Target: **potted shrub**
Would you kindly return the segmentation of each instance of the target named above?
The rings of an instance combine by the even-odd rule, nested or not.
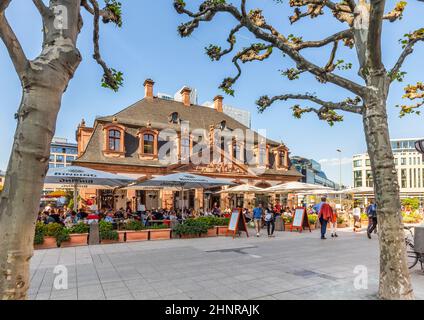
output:
[[[172,230],[168,225],[164,224],[159,224],[161,225],[156,225],[149,227],[149,231],[148,229],[149,235],[149,239],[152,240],[166,240],[171,239],[171,236]]]
[[[89,225],[84,223],[85,222],[80,222],[68,229],[69,231],[69,237],[70,237],[69,241],[65,241],[62,243],[62,247],[81,246],[87,245],[88,243],[88,235],[90,227]]]
[[[104,221],[100,221],[99,224],[99,230],[100,242],[103,244],[107,244],[119,242],[119,235],[117,231],[113,230],[113,226],[112,223]]]
[[[318,219],[318,215],[316,214],[309,214],[308,217],[309,224],[311,229],[314,230],[316,227],[316,223]]]
[[[70,240],[69,239],[69,230],[66,229],[62,224],[56,223],[51,223],[44,226],[44,240],[42,245],[38,248],[44,248],[42,249],[60,247],[62,243],[62,242]],[[39,235],[38,238],[40,237]]]
[[[183,223],[176,225],[173,230],[175,234],[181,238],[191,238],[198,237],[202,234],[207,234],[208,226],[208,224],[203,221],[199,221],[195,219],[188,219]]]
[[[223,218],[212,216],[209,216],[205,217],[201,217],[196,220],[201,221],[208,225],[208,229],[207,233],[202,236],[213,237],[220,235],[225,235],[227,232],[227,227],[229,222],[229,218]]]
[[[143,225],[140,221],[134,220],[130,220],[125,224],[125,228],[126,232],[125,231],[126,237],[126,241],[128,242],[149,240],[149,232],[148,230],[144,230],[144,226]]]
[[[216,223],[216,227],[218,236],[226,236],[228,232],[228,227],[230,219],[231,218],[217,218]]]
[[[35,230],[34,244],[34,248],[37,249],[42,249],[57,248],[57,244],[56,240],[54,236],[46,236],[47,232],[47,225],[42,222],[37,222]]]
[[[337,227],[340,228],[346,228],[347,226],[346,222],[344,217],[339,215],[337,218]]]
[[[284,224],[284,231],[290,231],[293,220],[293,218],[294,217],[290,216],[283,215],[282,217]]]

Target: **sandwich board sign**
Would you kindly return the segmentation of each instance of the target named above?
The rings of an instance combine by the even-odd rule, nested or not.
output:
[[[235,208],[237,209],[233,209],[233,211],[231,215],[228,227],[228,232],[233,234],[233,239],[236,235],[236,234],[242,231],[246,232],[247,237],[249,237],[245,218],[240,209]]]
[[[311,233],[311,231],[309,223],[309,220],[306,212],[306,208],[302,207],[298,207],[295,211],[291,228],[291,232],[294,228],[299,230],[301,233],[304,228],[308,228]]]

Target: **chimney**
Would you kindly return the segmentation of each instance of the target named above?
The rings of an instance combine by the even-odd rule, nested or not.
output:
[[[182,101],[185,106],[190,106],[191,104],[190,98],[191,90],[190,88],[186,87],[184,87],[180,92],[180,93],[182,96]]]
[[[153,98],[153,91],[154,81],[151,79],[146,79],[144,83],[145,93],[145,98]]]
[[[219,112],[223,112],[223,96],[219,95],[217,95],[214,99],[214,109]]]

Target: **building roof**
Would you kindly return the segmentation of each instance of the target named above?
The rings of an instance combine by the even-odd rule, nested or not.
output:
[[[197,128],[206,129],[208,133],[210,125],[216,125],[225,120],[227,128],[234,129],[251,130],[228,115],[210,108],[196,105],[186,106],[180,102],[163,99],[156,97],[152,99],[143,99],[115,114],[110,116],[98,117],[95,122],[93,133],[83,154],[74,163],[93,163],[114,164],[136,166],[162,167],[163,168],[169,166],[156,160],[148,160],[140,159],[138,154],[139,142],[137,136],[138,130],[142,127],[146,127],[149,123],[152,128],[159,129],[171,128],[178,132],[181,128],[179,124],[170,123],[170,114],[178,111],[179,117],[182,121],[189,121],[190,131]],[[104,140],[101,124],[114,122],[114,119],[118,123],[126,126],[125,144],[126,156],[118,159],[111,157],[107,157],[102,153]],[[286,171],[271,169],[267,169],[264,174],[274,175],[295,176],[302,176],[297,170],[293,169]],[[267,138],[267,143],[273,146],[278,146],[281,144]],[[255,142],[257,142],[257,135],[255,135]]]
[[[190,131],[198,128],[209,130],[209,125],[216,125],[225,119],[228,129],[241,129],[245,130],[250,129],[230,116],[222,112],[218,112],[212,108],[197,105],[185,106],[181,102],[154,97],[153,99],[143,99],[121,111],[111,116],[101,117],[97,118],[96,121],[103,122],[112,122],[115,117],[118,123],[130,126],[140,127],[145,126],[150,122],[152,127],[158,129],[173,128],[178,132],[180,128],[180,124],[171,124],[169,120],[170,113],[178,112],[180,119],[184,121],[189,121]],[[277,147],[280,143],[267,138],[268,143]]]

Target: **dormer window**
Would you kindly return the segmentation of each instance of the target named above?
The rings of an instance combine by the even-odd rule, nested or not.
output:
[[[226,121],[224,120],[220,122],[220,126],[219,127],[222,132],[226,127]]]
[[[150,134],[144,134],[143,137],[143,153],[146,154],[154,154],[154,135]]]
[[[140,158],[147,159],[156,159],[158,156],[158,132],[159,131],[148,128],[144,128],[139,130],[138,134],[139,140],[139,154]]]
[[[174,112],[170,114],[170,123],[177,124],[178,124],[179,120],[179,116],[178,112]]]
[[[105,156],[113,156],[124,157],[125,153],[125,127],[119,124],[115,123],[105,124],[103,128],[104,134],[104,147],[103,152]]]
[[[109,143],[109,150],[112,151],[120,151],[121,135],[120,131],[111,129],[113,130],[109,130],[109,137],[108,135]]]

